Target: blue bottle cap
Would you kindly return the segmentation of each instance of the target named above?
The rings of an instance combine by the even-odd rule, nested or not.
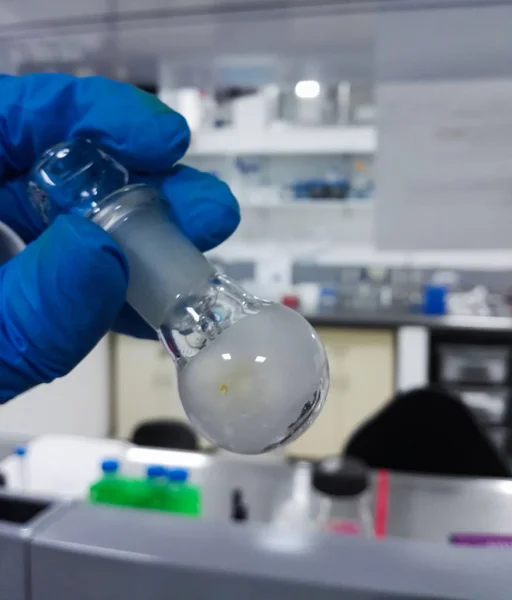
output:
[[[188,470],[181,468],[171,468],[167,470],[167,476],[170,481],[183,483],[187,481],[188,475]]]
[[[110,473],[115,473],[118,471],[119,467],[119,461],[115,459],[105,459],[104,461],[103,459],[101,466],[102,470],[105,474]]]
[[[159,465],[149,465],[147,468],[146,473],[147,477],[151,479],[161,477],[165,475],[165,468]]]
[[[447,313],[447,301],[448,291],[445,286],[431,284],[427,284],[424,288],[423,299],[423,313],[428,315],[443,316]]]
[[[21,445],[19,445],[15,447],[14,450],[15,455],[22,457],[26,455],[27,451],[26,447]]]
[[[338,291],[338,289],[333,287],[322,287],[320,292],[321,296],[333,296],[337,295]]]

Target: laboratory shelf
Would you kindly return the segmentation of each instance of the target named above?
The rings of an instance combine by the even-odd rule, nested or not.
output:
[[[294,200],[290,200],[278,202],[254,201],[249,201],[245,202],[243,197],[238,199],[242,208],[274,208],[286,210],[311,210],[315,208],[322,210],[332,210],[341,213],[348,213],[352,211],[366,211],[371,210],[375,207],[373,199],[352,200],[330,199]]]
[[[374,221],[374,203],[370,201],[353,202],[335,201],[324,202],[310,201],[291,201],[273,204],[263,204],[245,203],[243,197],[240,201],[242,217],[241,223],[234,236],[239,242],[243,240],[247,243],[257,240],[271,241],[280,245],[289,242],[308,241],[308,243],[337,244],[341,238],[346,245],[360,246],[365,243],[371,244]]]
[[[294,127],[272,126],[265,129],[249,130],[234,128],[230,128],[198,131],[194,134],[188,156],[208,156],[249,154],[261,155],[362,154],[374,154],[377,147],[377,137],[375,127]]]

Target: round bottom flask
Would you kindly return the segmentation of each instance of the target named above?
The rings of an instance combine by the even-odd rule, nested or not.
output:
[[[273,303],[267,303],[251,299],[242,309],[244,313],[222,330],[222,322],[216,322],[221,332],[209,343],[198,337],[199,343],[204,344],[202,350],[178,367],[178,386],[184,409],[193,425],[212,442],[234,452],[252,454],[269,451],[299,436],[312,423],[323,403],[327,389],[328,379],[325,355],[314,330],[295,311]],[[214,314],[222,314],[222,300],[228,289],[233,290],[233,284],[220,277],[216,277],[214,286],[220,290]]]
[[[61,213],[75,213],[92,220],[110,234],[126,254],[130,269],[127,301],[155,329],[177,368],[179,395],[185,411],[193,426],[212,443],[229,451],[244,454],[257,454],[271,450],[296,438],[311,425],[325,401],[329,383],[328,365],[324,349],[315,331],[300,314],[281,305],[261,300],[248,294],[228,278],[216,272],[212,266],[170,220],[169,213],[157,190],[145,185],[128,185],[127,171],[103,151],[87,140],[76,140],[62,144],[47,151],[33,170],[29,185],[30,197],[48,224]]]

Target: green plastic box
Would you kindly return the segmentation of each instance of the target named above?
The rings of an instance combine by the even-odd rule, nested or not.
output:
[[[117,475],[104,477],[90,487],[89,498],[91,502],[136,508],[162,511],[191,516],[201,516],[201,496],[199,487],[183,483],[171,483],[164,481],[129,478]]]

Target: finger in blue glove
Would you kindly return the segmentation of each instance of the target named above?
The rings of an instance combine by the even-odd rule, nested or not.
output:
[[[190,133],[183,117],[170,109],[154,97],[126,84],[97,77],[80,79],[62,74],[43,74],[20,77],[0,76],[0,176],[3,180],[0,189],[0,218],[29,242],[37,238],[46,227],[26,198],[26,174],[38,157],[50,146],[76,136],[92,137],[129,168],[133,180],[143,180],[160,186],[169,203],[172,217],[184,232],[203,251],[218,245],[234,231],[240,220],[239,207],[228,187],[216,178],[181,165],[175,166],[188,148]],[[155,334],[129,306],[124,305],[113,325],[115,330],[139,337],[155,338]],[[69,255],[65,245],[67,241],[63,238],[61,249],[63,256]]]
[[[112,326],[124,303],[128,280],[128,269],[124,256],[108,234],[92,223],[79,217],[66,215],[58,218],[53,225],[23,251],[0,268],[0,402],[4,402],[38,384],[49,382],[66,374],[88,354]]]

